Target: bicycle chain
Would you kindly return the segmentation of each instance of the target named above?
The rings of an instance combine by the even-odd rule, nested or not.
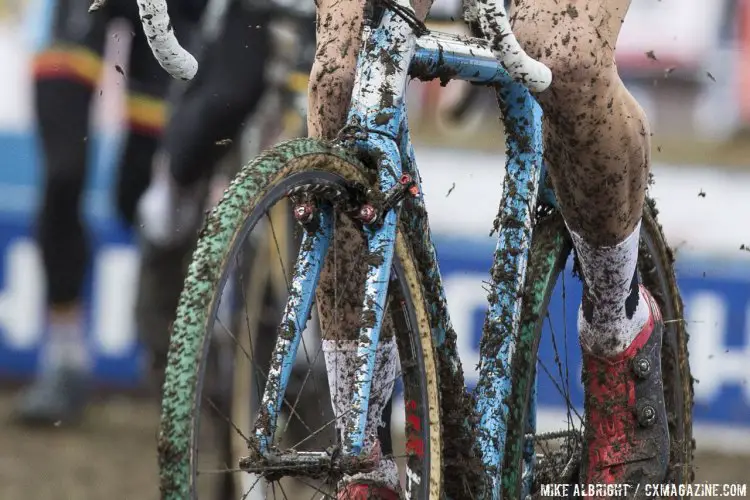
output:
[[[566,439],[566,443],[560,450],[539,456],[535,467],[534,482],[536,486],[533,490],[538,490],[538,485],[551,482],[562,482],[567,483],[579,468],[581,456],[582,435],[580,431],[572,430],[546,432],[538,435],[525,434],[526,439],[530,439],[538,443],[555,439]],[[530,497],[536,498],[535,494]]]
[[[543,441],[555,439],[569,438],[573,438],[579,441],[582,441],[582,437],[580,431],[567,430],[565,431],[555,431],[539,434],[525,434],[525,439],[529,440],[538,441]]]

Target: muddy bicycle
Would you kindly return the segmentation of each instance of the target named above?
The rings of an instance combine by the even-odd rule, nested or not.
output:
[[[203,228],[180,302],[170,351],[159,439],[162,496],[169,499],[198,498],[198,481],[206,472],[253,476],[266,497],[304,498],[297,489],[307,488],[307,497],[335,497],[339,478],[373,467],[362,453],[375,355],[382,327],[387,321],[393,327],[400,365],[394,378],[402,405],[394,405],[394,420],[402,423],[403,453],[394,450],[407,499],[522,498],[539,495],[542,483],[576,484],[582,453],[582,432],[586,424],[570,398],[571,370],[556,345],[567,345],[566,322],[548,307],[559,278],[571,256],[572,243],[544,173],[540,107],[531,93],[549,85],[549,70],[526,56],[512,36],[501,37],[494,48],[487,40],[429,32],[414,17],[408,2],[392,1],[382,15],[369,17],[365,28],[347,127],[333,143],[303,139],[282,143],[251,162],[235,178]],[[495,87],[506,130],[507,156],[503,195],[495,225],[498,238],[488,291],[488,309],[482,334],[479,381],[473,395],[466,389],[426,213],[415,156],[410,141],[404,93],[409,78],[463,79]],[[232,427],[247,442],[247,455],[222,471],[202,471],[195,437],[199,431],[207,348],[225,285],[242,259],[243,242],[279,203],[290,203],[303,237],[297,255],[283,264],[290,274],[286,303],[270,360],[258,361],[246,352],[249,363],[268,362],[266,376],[256,376],[259,410],[249,427],[243,421]],[[353,219],[366,240],[367,272],[350,409],[344,415],[343,436],[337,436],[330,421],[301,440],[285,438],[286,425],[277,419],[283,408],[294,416],[297,401],[288,399],[286,390],[297,355],[313,361],[321,352],[309,352],[304,336],[324,260],[342,217]],[[692,381],[688,364],[687,335],[671,254],[657,221],[653,202],[647,202],[643,216],[638,263],[642,283],[651,290],[665,318],[661,365],[671,444],[667,482],[686,483],[692,481]],[[566,411],[559,430],[548,432],[537,428],[536,388],[541,376],[553,378]],[[155,50],[164,67],[188,79],[196,67],[170,36],[171,51]],[[484,2],[468,2],[469,22],[482,34],[492,33]],[[160,2],[142,2],[141,9],[152,16],[151,32],[164,35],[166,18]],[[321,408],[330,405],[327,382],[311,374],[304,383],[319,394]],[[555,346],[554,369],[539,354],[542,340]],[[510,34],[506,15],[490,19]],[[312,438],[330,442],[328,447],[310,446]]]

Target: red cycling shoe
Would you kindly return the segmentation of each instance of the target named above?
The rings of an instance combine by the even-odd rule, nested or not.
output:
[[[356,483],[358,484],[349,484],[339,491],[337,496],[337,500],[399,500],[400,498],[399,494],[390,488],[368,484]]]
[[[398,485],[398,471],[396,465],[392,461],[387,465],[382,461],[391,459],[384,458],[382,454],[380,442],[376,440],[369,455],[369,460],[381,465],[373,472],[362,474],[368,479],[365,479],[358,474],[350,478],[352,482],[345,485],[339,491],[337,495],[337,500],[400,500],[400,496],[398,492],[385,484]]]
[[[644,483],[658,483],[664,480],[669,462],[669,434],[664,397],[661,367],[661,349],[663,330],[663,321],[658,306],[649,292],[641,285],[641,299],[646,299],[650,310],[649,320],[628,348],[620,354],[610,357],[602,357],[583,351],[586,424],[584,434],[584,453],[581,470],[581,481],[588,492],[589,485],[602,484],[629,484],[633,486],[628,495],[632,497],[638,484],[638,496],[645,495]],[[600,491],[593,496],[603,498]]]

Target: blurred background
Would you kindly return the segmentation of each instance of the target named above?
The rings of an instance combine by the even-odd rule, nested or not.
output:
[[[677,257],[678,275],[691,336],[691,364],[695,379],[695,436],[698,442],[698,481],[745,481],[750,456],[750,195],[750,0],[634,0],[618,46],[617,61],[622,77],[652,119],[654,184],[650,190],[660,209],[660,220]],[[95,101],[96,127],[88,141],[93,161],[85,201],[85,213],[92,229],[93,257],[87,282],[87,338],[93,354],[100,396],[81,426],[48,430],[29,430],[0,422],[0,498],[156,498],[155,445],[156,403],[142,394],[143,356],[137,342],[132,314],[139,256],[131,235],[114,215],[111,188],[123,112],[123,75],[114,68],[122,63],[129,26],[115,25],[108,40],[106,73]],[[486,296],[482,283],[490,266],[494,241],[487,237],[499,202],[504,162],[502,132],[492,92],[482,88],[463,119],[452,121],[451,112],[466,94],[468,85],[413,82],[410,88],[410,115],[432,226],[437,238],[441,268],[466,370],[476,365]],[[35,0],[0,0],[0,389],[0,419],[10,410],[15,388],[33,375],[44,330],[44,288],[39,254],[33,238],[33,215],[39,198],[40,178],[37,140],[31,104],[32,80],[30,65],[35,45]],[[554,415],[555,407],[545,406],[545,391],[539,392],[542,415]]]

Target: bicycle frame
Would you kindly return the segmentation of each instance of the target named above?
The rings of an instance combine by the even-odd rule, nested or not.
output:
[[[491,499],[501,498],[500,472],[503,462],[507,416],[511,410],[506,402],[511,390],[509,377],[514,350],[533,222],[539,195],[546,203],[555,204],[549,191],[538,191],[544,180],[542,157],[541,109],[527,88],[510,77],[486,42],[433,33],[417,38],[408,23],[388,10],[378,27],[365,26],[363,48],[359,56],[352,102],[348,118],[348,129],[360,131],[355,140],[356,147],[377,161],[380,190],[385,193],[396,185],[403,173],[409,173],[418,184],[420,179],[409,136],[404,95],[410,74],[423,79],[456,79],[496,86],[507,136],[507,162],[501,203],[495,225],[499,233],[482,351],[476,410],[480,417],[479,448],[492,485]],[[270,444],[304,325],[309,315],[324,256],[332,235],[331,212],[319,212],[319,229],[305,237],[297,262],[291,289],[254,434],[256,452],[267,457],[271,455]],[[399,210],[389,210],[378,223],[366,226],[368,251],[382,256],[381,264],[370,266],[367,276],[358,351],[359,363],[351,411],[347,414],[341,452],[346,456],[358,456],[362,450],[370,390],[393,256]],[[534,463],[533,443],[526,445],[525,481],[528,492]],[[325,452],[297,453],[295,461],[325,462]],[[531,401],[529,428],[535,429],[535,401]],[[444,342],[445,331],[433,330],[436,345]],[[437,264],[432,262],[433,279],[440,280]],[[433,311],[446,310],[439,304],[429,304]],[[405,211],[400,216],[407,219],[416,215]],[[430,239],[431,255],[435,258],[434,248]],[[444,295],[432,300],[445,302]],[[446,314],[444,324],[450,324]]]

